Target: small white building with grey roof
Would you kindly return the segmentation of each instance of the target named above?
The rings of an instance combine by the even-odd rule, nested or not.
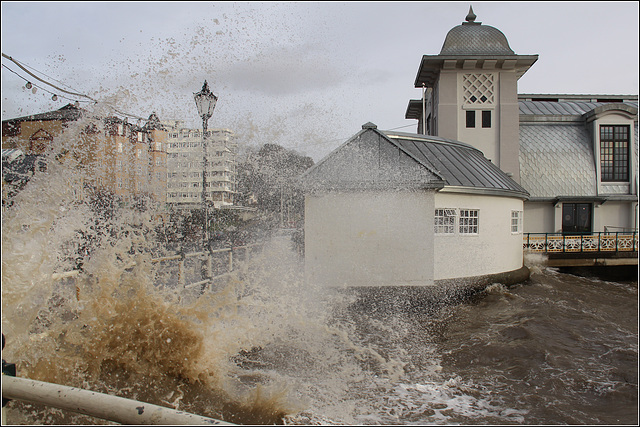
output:
[[[305,192],[305,270],[309,283],[337,286],[427,286],[447,281],[465,279],[473,282],[501,277],[505,282],[523,280],[529,272],[523,267],[522,246],[522,221],[523,203],[529,194],[474,147],[458,141],[413,134],[381,131],[374,124],[366,123],[362,130],[310,169],[301,177],[300,186]]]

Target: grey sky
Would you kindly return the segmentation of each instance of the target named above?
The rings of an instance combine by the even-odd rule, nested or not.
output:
[[[58,3],[2,2],[2,52],[50,77],[94,98],[115,103],[122,110],[145,118],[154,110],[162,119],[181,118],[190,126],[200,126],[192,96],[206,78],[219,101],[208,127],[226,127],[238,132],[242,142],[250,144],[277,143],[313,156],[316,161],[360,129],[369,120],[382,129],[416,130],[415,121],[403,119],[409,99],[418,99],[422,92],[412,86],[422,55],[438,55],[448,31],[463,22],[471,3],[479,21],[502,30],[516,54],[539,54],[538,62],[519,80],[519,93],[561,93],[638,94],[638,2],[383,2],[321,3],[149,2]],[[51,101],[51,95],[41,90],[35,94],[24,88],[24,80],[2,67],[2,119],[57,109],[70,101],[66,100]],[[14,64],[3,58],[2,64],[26,77]]]

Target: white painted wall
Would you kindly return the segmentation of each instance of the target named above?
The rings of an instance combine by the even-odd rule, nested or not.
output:
[[[593,232],[604,232],[607,226],[607,231],[614,232],[622,232],[624,228],[627,232],[628,230],[637,227],[635,216],[635,202],[617,201],[608,201],[601,205],[596,205],[594,209],[593,222]]]
[[[411,285],[428,285],[433,283],[433,231],[434,191],[366,191],[358,192],[307,194],[305,201],[305,269],[307,282],[338,286]]]
[[[470,277],[512,271],[523,267],[523,233],[511,233],[511,210],[523,210],[523,201],[515,198],[483,195],[474,195],[455,193],[448,193],[443,190],[435,195],[435,208],[450,208],[479,209],[479,233],[475,235],[460,234],[456,228],[456,234],[435,234],[434,239],[434,280]]]
[[[524,233],[548,233],[557,232],[555,222],[556,209],[552,202],[542,202],[538,203],[534,202],[526,202],[524,205]]]

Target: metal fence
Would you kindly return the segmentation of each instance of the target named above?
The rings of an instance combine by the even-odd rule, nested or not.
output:
[[[243,262],[248,263],[254,250],[263,246],[262,242],[248,245],[213,250],[206,252],[181,253],[176,255],[152,259],[151,263],[164,263],[172,261],[178,261],[178,286],[188,289],[199,286],[204,287],[209,286],[217,279],[229,276],[234,270],[234,262],[238,261],[238,257]],[[201,272],[202,280],[186,284],[187,277],[185,262],[190,258],[195,258],[202,261]]]
[[[550,233],[524,233],[523,238],[523,245],[524,249],[533,252],[555,253],[598,252],[636,252],[638,249],[638,234],[635,230],[634,232],[617,232],[613,233],[607,232],[586,233],[574,234]]]
[[[171,265],[171,268],[176,274],[178,288],[189,289],[200,286],[202,290],[211,289],[213,282],[228,276],[235,272],[238,261],[247,266],[255,252],[263,247],[264,243],[257,243],[242,246],[225,248],[206,251],[186,253],[177,253],[173,255],[150,259],[152,264]],[[80,274],[81,270],[73,270],[65,272],[51,274],[53,280],[76,279]],[[134,267],[137,263],[133,262],[124,267],[128,269]],[[76,295],[79,300],[79,290],[76,284]],[[192,281],[197,275],[200,280]],[[178,263],[174,267],[173,263]],[[187,266],[187,262],[192,264]]]

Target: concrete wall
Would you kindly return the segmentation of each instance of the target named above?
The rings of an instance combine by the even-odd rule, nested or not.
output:
[[[594,209],[593,222],[593,232],[602,232],[606,231],[615,232],[629,231],[637,227],[636,218],[637,212],[636,210],[637,202],[608,201],[601,205],[596,205]]]
[[[435,195],[435,208],[448,208],[479,209],[479,231],[477,235],[460,234],[457,229],[455,234],[435,234],[434,239],[434,280],[459,278],[501,273],[518,269],[523,266],[523,249],[522,245],[523,237],[522,233],[511,233],[511,210],[523,211],[523,201],[515,198],[481,195],[473,195],[454,193],[448,193],[443,190]]]
[[[555,215],[556,217],[556,210],[552,202],[542,202],[538,203],[534,202],[524,202],[524,233],[548,233],[557,232]]]
[[[433,229],[434,191],[366,191],[358,192],[307,194],[305,201],[305,267],[307,282],[337,286],[429,285],[433,283]]]

